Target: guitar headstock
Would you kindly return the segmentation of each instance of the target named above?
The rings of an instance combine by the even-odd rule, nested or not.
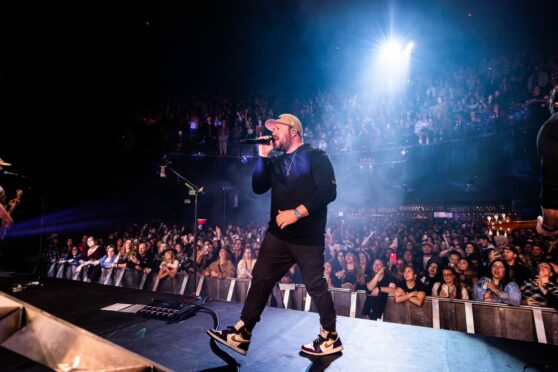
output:
[[[23,192],[21,189],[17,189],[19,190],[16,190],[16,197],[13,199],[9,200],[8,204],[10,207],[10,208],[9,212],[11,213],[16,206],[20,203]]]
[[[496,214],[493,216],[487,216],[485,223],[487,226],[487,234],[490,236],[496,235],[497,236],[507,236],[515,230],[520,229],[532,229],[536,227],[536,220],[528,221],[514,221],[509,214],[503,213],[500,215]]]

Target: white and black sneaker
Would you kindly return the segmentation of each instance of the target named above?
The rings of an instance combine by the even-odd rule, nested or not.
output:
[[[312,342],[308,344],[302,345],[301,350],[304,353],[317,356],[326,355],[337,353],[342,351],[343,347],[340,339],[337,332],[328,332],[321,327],[319,337]]]
[[[235,326],[230,326],[225,329],[220,331],[212,329],[211,330],[207,330],[207,334],[215,340],[227,346],[233,350],[243,355],[246,355],[250,342],[251,334],[245,327],[243,321],[239,321]]]

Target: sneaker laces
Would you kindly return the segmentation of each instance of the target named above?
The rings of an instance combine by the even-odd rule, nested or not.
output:
[[[320,335],[318,335],[318,339],[317,337],[313,342],[314,345],[318,345],[326,341],[327,339]]]
[[[224,331],[231,333],[238,334],[244,339],[249,340],[251,336],[251,333],[247,330],[244,328],[238,329],[237,330],[235,326],[228,326]]]
[[[238,330],[233,326],[228,326],[225,330],[232,333],[240,333],[240,330]]]

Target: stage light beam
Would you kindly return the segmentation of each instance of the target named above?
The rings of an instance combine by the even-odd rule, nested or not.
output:
[[[376,59],[374,64],[373,83],[383,87],[383,91],[391,95],[395,95],[399,91],[405,87],[409,80],[410,67],[411,61],[411,53],[415,46],[414,42],[410,41],[404,42],[403,39],[396,37],[391,37],[380,43],[376,55]]]

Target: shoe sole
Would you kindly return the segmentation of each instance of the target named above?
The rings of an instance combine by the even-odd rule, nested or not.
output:
[[[330,351],[326,353],[322,352],[318,353],[309,351],[302,348],[301,349],[302,352],[310,355],[317,356],[322,356],[334,354],[340,352],[344,349],[343,346],[338,346],[340,347],[335,348]]]
[[[247,351],[241,349],[235,346],[227,344],[224,340],[219,337],[220,336],[215,335],[208,330],[206,332],[211,338],[220,343],[228,347],[238,353],[244,356],[247,354]]]

